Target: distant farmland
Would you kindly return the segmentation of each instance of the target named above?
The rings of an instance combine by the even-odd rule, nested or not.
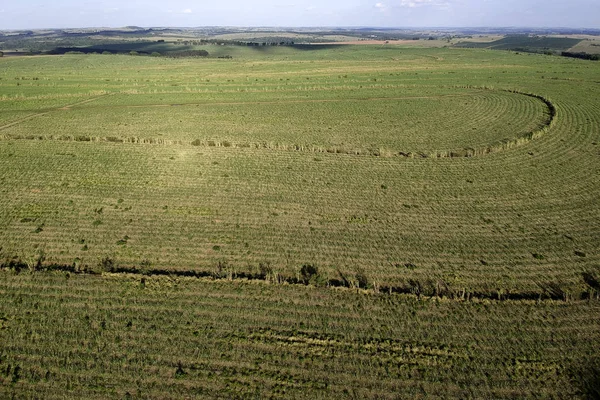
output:
[[[173,398],[185,396],[230,397],[348,397],[393,398],[401,392],[408,396],[501,398],[590,396],[598,390],[600,327],[598,300],[600,289],[600,64],[592,61],[475,49],[431,49],[348,45],[323,47],[207,48],[213,57],[235,52],[235,58],[170,58],[117,55],[76,55],[4,58],[0,60],[0,289],[0,393],[7,396]]]
[[[539,52],[555,50],[562,51],[566,51],[580,43],[581,39],[576,38],[562,37],[533,36],[521,34],[515,34],[513,35],[507,35],[500,39],[488,42],[469,42],[468,40],[457,44],[458,47],[481,48],[486,48],[498,50],[505,50],[530,51]]]

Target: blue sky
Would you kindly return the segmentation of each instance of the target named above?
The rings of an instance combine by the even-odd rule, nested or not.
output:
[[[77,27],[164,26],[191,27],[202,26],[352,26],[404,27],[547,27],[600,28],[600,0],[253,0],[173,0],[169,1],[159,0],[0,0],[0,29],[57,28]]]

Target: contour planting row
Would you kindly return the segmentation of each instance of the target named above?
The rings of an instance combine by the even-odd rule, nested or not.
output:
[[[510,90],[544,95],[544,99],[524,98],[543,108],[543,99],[553,102],[555,121],[543,137],[487,156],[468,159],[412,160],[279,151],[282,140],[266,144],[276,151],[265,151],[252,147],[236,149],[233,140],[209,140],[173,146],[137,146],[125,143],[64,143],[3,141],[3,238],[4,258],[31,259],[44,249],[48,263],[96,266],[108,256],[127,269],[149,264],[153,269],[213,272],[222,263],[238,271],[249,271],[266,263],[293,278],[304,264],[315,265],[327,279],[339,279],[338,271],[353,276],[364,270],[372,282],[381,282],[400,287],[410,280],[439,279],[452,287],[472,290],[534,292],[551,284],[575,293],[586,289],[582,274],[598,263],[597,244],[599,235],[597,198],[598,152],[593,144],[598,139],[597,86],[591,85],[583,95],[572,86],[593,78],[593,64],[560,60],[549,66],[547,58],[460,52],[428,65],[427,77],[414,75],[414,64],[390,63],[387,67],[398,69],[398,75],[384,79],[433,83],[438,96],[461,92],[474,94],[473,101],[482,99],[471,86],[484,87],[497,82],[498,88],[483,93],[503,93],[497,104],[504,110],[514,110],[522,96],[499,91]],[[106,96],[69,110],[56,110],[56,117],[73,113],[85,130],[83,109],[92,112],[113,101],[123,103],[150,102],[155,95]],[[344,94],[348,87],[330,93],[311,85],[295,85],[285,95],[297,96],[306,111],[325,97]],[[130,108],[136,126],[119,126],[117,131],[151,129],[146,125],[159,125],[145,109]],[[160,64],[178,69],[177,73],[154,68],[155,77],[189,80],[193,72],[177,75],[191,64]],[[378,79],[359,91],[365,95],[401,89]],[[193,106],[174,106],[157,113],[160,117],[185,116]],[[234,93],[241,71],[220,99],[249,98],[255,94]],[[347,65],[366,77],[382,64],[378,62]],[[232,131],[252,118],[234,113]],[[297,72],[315,68],[324,73],[326,65],[316,66],[307,64],[290,67]],[[95,79],[107,70],[82,71],[77,77]],[[275,63],[261,66],[264,73],[284,74]],[[134,85],[137,72],[132,65],[125,83]],[[200,92],[182,96],[175,86],[173,96],[191,100]],[[38,120],[43,127],[56,120],[49,114]],[[369,122],[378,123],[378,107],[373,107]],[[88,120],[90,126],[106,130],[101,120]],[[338,147],[314,147],[314,151],[337,151]],[[405,92],[425,90],[423,86],[410,89],[405,85]],[[314,137],[326,137],[327,133],[318,132],[316,124]],[[231,80],[222,69],[218,79]],[[59,129],[78,129],[67,124]],[[116,136],[93,136],[107,138],[122,140]],[[23,125],[33,127],[34,118]]]
[[[468,302],[419,301],[416,297],[370,295],[355,292],[242,282],[207,282],[186,278],[119,276],[109,275],[94,277],[57,273],[18,274],[0,271],[0,291],[4,300],[0,305],[0,338],[4,344],[0,353],[0,392],[5,398],[15,394],[35,395],[51,399],[84,394],[87,398],[134,396],[172,398],[184,395],[206,396],[277,397],[395,398],[399,390],[411,396],[488,397],[589,396],[598,368],[593,356],[598,337],[598,303]]]
[[[456,88],[456,94],[422,97],[418,96],[375,98],[356,98],[265,103],[258,102],[175,104],[157,104],[151,107],[133,107],[97,106],[102,99],[92,98],[89,105],[41,113],[35,118],[28,117],[4,126],[3,138],[12,139],[46,139],[163,144],[189,144],[197,146],[251,148],[359,154],[416,156],[421,157],[471,156],[503,149],[526,142],[549,126],[555,113],[552,103],[536,96],[485,90]],[[119,95],[105,97],[117,102]],[[195,101],[204,101],[201,95]],[[96,136],[100,131],[105,136]]]
[[[583,290],[582,273],[599,260],[594,245],[598,230],[596,209],[585,205],[593,201],[592,192],[554,198],[552,190],[542,196],[532,177],[499,176],[490,182],[486,171],[470,166],[473,161],[409,160],[323,156],[320,160],[294,153],[239,152],[235,148],[194,151],[134,146],[45,142],[13,142],[3,159],[22,174],[4,174],[4,257],[35,257],[39,248],[45,251],[47,262],[68,265],[75,263],[96,267],[106,256],[123,266],[136,267],[148,262],[153,268],[213,271],[223,262],[240,273],[267,262],[279,272],[294,277],[305,263],[315,264],[328,279],[338,278],[338,271],[354,274],[363,270],[373,283],[400,286],[409,279],[440,278],[455,288],[522,291],[539,291],[540,284],[558,283],[566,290]],[[532,158],[525,151],[520,157]],[[559,176],[553,184],[562,184]]]

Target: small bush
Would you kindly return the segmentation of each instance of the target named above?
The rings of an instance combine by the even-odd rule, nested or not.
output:
[[[13,375],[12,380],[11,380],[13,384],[18,382],[21,377],[22,367],[21,369],[20,365],[17,365],[13,370]]]
[[[183,365],[181,361],[179,361],[174,375],[175,375],[176,378],[180,378],[186,375],[187,374],[183,368]]]
[[[264,263],[260,262],[262,263],[259,263],[259,267],[260,275],[266,279],[273,273],[273,270],[269,262]]]
[[[359,270],[356,274],[356,280],[359,288],[365,289],[369,287],[369,282],[368,278],[364,272],[365,271]]]
[[[300,273],[302,282],[307,285],[314,282],[318,276],[319,275],[318,268],[315,266],[311,264],[306,264],[301,267]]]
[[[600,274],[598,274],[593,271],[587,271],[581,274],[585,283],[593,289],[597,291],[600,291]]]
[[[113,272],[116,268],[116,263],[111,257],[107,256],[101,260],[100,265],[102,271],[107,272]]]

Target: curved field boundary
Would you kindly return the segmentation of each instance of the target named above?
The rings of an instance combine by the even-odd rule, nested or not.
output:
[[[537,129],[515,138],[507,139],[489,145],[473,148],[466,148],[431,152],[407,151],[392,151],[385,149],[348,150],[338,147],[323,148],[318,146],[304,145],[266,144],[268,143],[237,144],[226,141],[222,142],[208,141],[204,142],[199,140],[193,141],[192,144],[198,146],[221,147],[236,147],[241,148],[246,147],[281,150],[304,151],[323,153],[336,153],[360,155],[385,156],[397,156],[409,158],[459,158],[479,156],[512,148],[525,144],[544,135],[553,125],[556,119],[557,111],[553,103],[543,96],[531,93],[527,93],[516,90],[499,89],[501,91],[530,97],[541,101],[547,108],[548,117]],[[493,88],[464,86],[458,88],[494,91]],[[400,98],[375,98],[363,100],[396,99]],[[411,98],[435,98],[432,96],[410,97]],[[343,100],[320,100],[324,101],[345,101]],[[450,97],[454,95],[438,96],[441,97]]]
[[[517,138],[507,139],[495,144],[474,149],[465,149],[462,151],[455,151],[448,154],[438,154],[437,157],[468,157],[496,152],[512,148],[527,143],[544,135],[554,124],[557,114],[557,110],[554,104],[546,98],[537,94],[521,92],[517,90],[508,90],[504,89],[503,92],[513,93],[533,98],[538,100],[544,103],[548,111],[548,117],[544,123],[535,130],[527,133]],[[490,91],[494,89],[486,89]]]
[[[248,142],[235,143],[230,141],[203,140],[197,139],[190,142],[157,138],[122,137],[108,136],[102,137],[96,136],[52,135],[48,136],[32,135],[13,135],[7,134],[0,136],[5,139],[28,140],[50,140],[144,144],[175,145],[188,145],[207,147],[225,147],[308,152],[392,157],[396,156],[408,158],[459,158],[480,156],[513,148],[527,143],[544,135],[554,124],[558,110],[551,101],[541,95],[506,89],[496,89],[485,87],[463,86],[454,86],[455,88],[485,91],[501,91],[537,99],[545,105],[548,117],[534,130],[515,138],[504,139],[495,143],[478,147],[468,147],[455,149],[431,151],[407,151],[378,148],[353,149],[337,146],[326,147],[307,144],[285,144],[269,142],[246,143]],[[203,105],[277,104],[286,103],[315,103],[390,100],[424,99],[467,96],[467,94],[458,94],[454,95],[387,97],[343,99],[319,99],[243,102],[234,102],[167,104],[134,105],[112,106],[97,106],[101,108],[119,107],[124,108],[146,108]],[[94,101],[98,97],[41,113],[28,116],[22,119],[0,127],[0,131],[36,117],[42,116],[54,111],[67,110],[73,107]]]

